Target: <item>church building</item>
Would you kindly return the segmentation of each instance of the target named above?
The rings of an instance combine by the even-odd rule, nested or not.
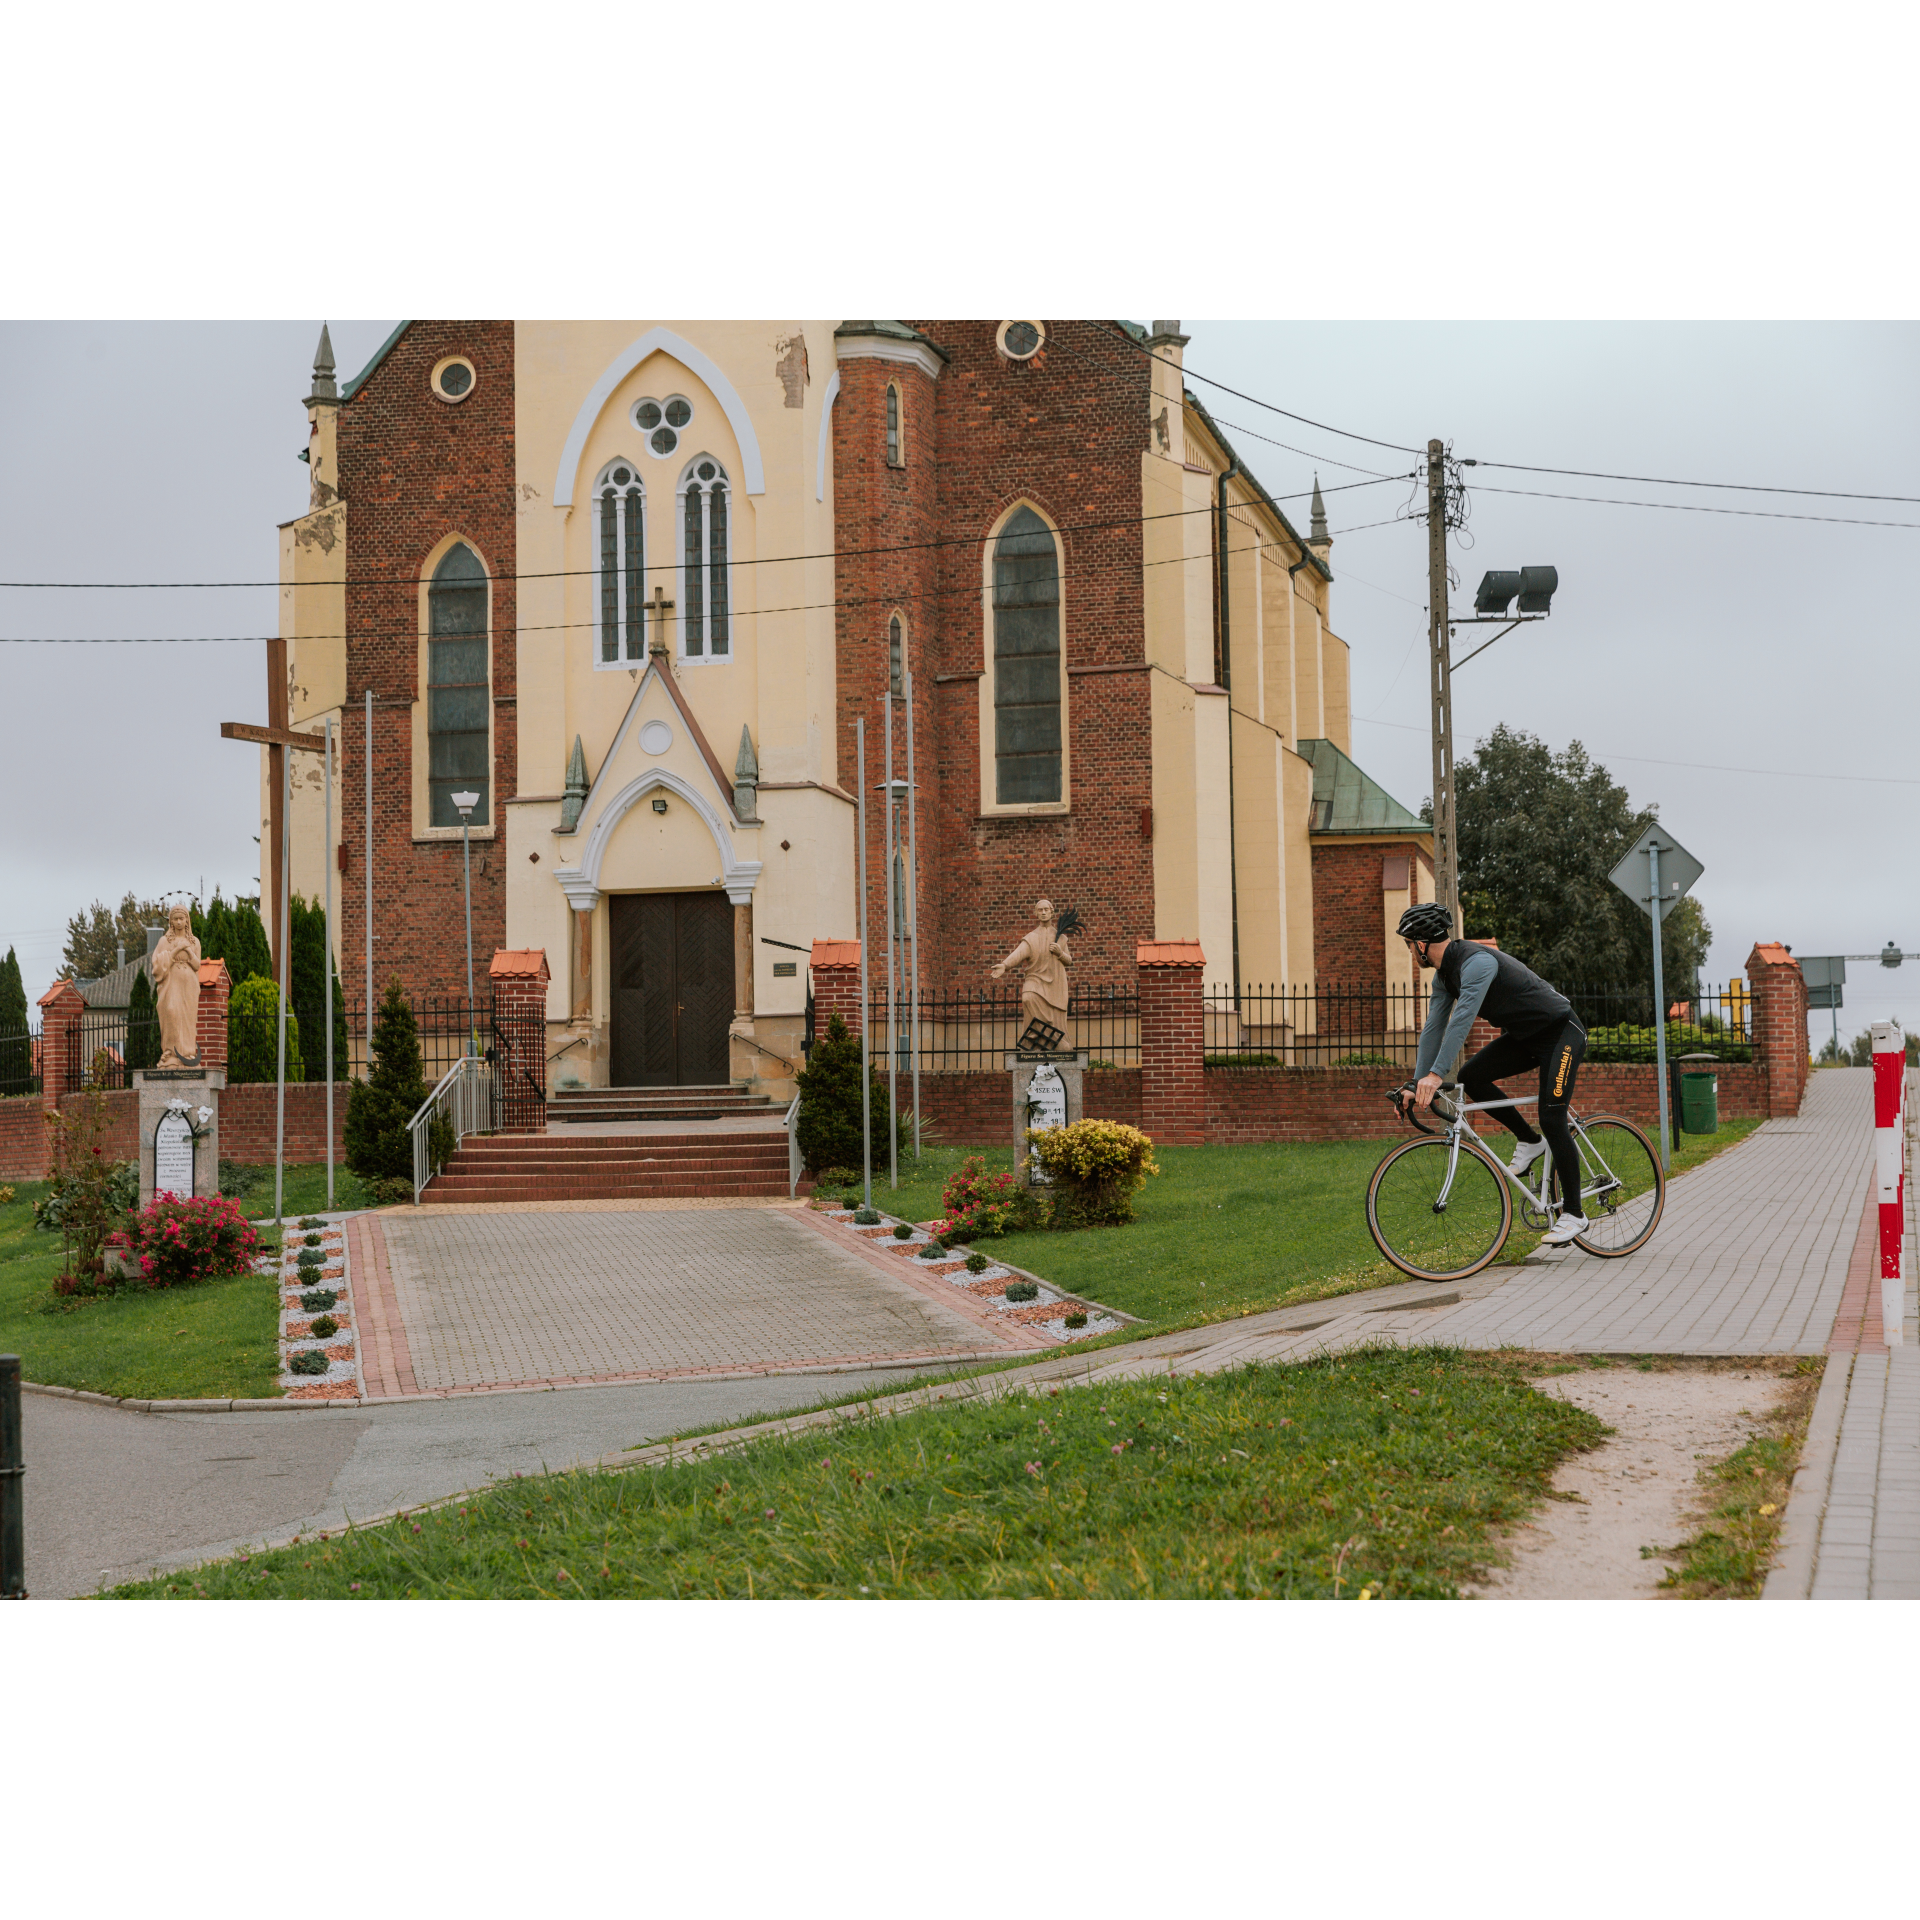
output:
[[[287,719],[308,732],[335,722],[334,845],[324,848],[318,756],[296,754],[292,886],[311,896],[334,867],[338,961],[350,995],[361,991],[370,844],[374,990],[396,977],[416,997],[466,991],[461,796],[467,796],[478,986],[496,949],[545,953],[551,1084],[789,1087],[800,1055],[812,943],[859,937],[862,881],[876,984],[887,932],[883,783],[913,775],[915,861],[897,863],[899,940],[917,939],[919,984],[930,997],[977,992],[1045,897],[1076,912],[1075,981],[1131,987],[1139,939],[1198,941],[1208,987],[1409,984],[1393,922],[1410,899],[1432,897],[1430,832],[1351,761],[1348,648],[1331,627],[1332,545],[1317,492],[1304,536],[1184,382],[1178,322],[861,320],[776,322],[408,321],[349,379],[338,381],[324,331],[308,399],[311,510],[280,529]],[[864,875],[858,857],[856,723],[864,719],[869,832]]]

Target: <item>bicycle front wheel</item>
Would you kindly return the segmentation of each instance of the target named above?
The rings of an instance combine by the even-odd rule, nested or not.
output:
[[[1505,1177],[1480,1147],[1462,1140],[1456,1161],[1451,1140],[1434,1138],[1408,1141],[1382,1160],[1369,1185],[1366,1207],[1369,1230],[1384,1256],[1398,1269],[1420,1280],[1439,1281],[1468,1277],[1492,1262],[1503,1246],[1512,1225],[1512,1203]]]
[[[1590,1224],[1574,1243],[1590,1254],[1609,1259],[1637,1251],[1651,1237],[1663,1213],[1665,1177],[1652,1141],[1636,1124],[1618,1117],[1602,1116],[1582,1123],[1575,1137],[1582,1164],[1582,1209]]]

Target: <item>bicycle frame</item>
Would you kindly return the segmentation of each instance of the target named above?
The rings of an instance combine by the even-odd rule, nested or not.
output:
[[[1454,1181],[1463,1139],[1471,1133],[1466,1116],[1473,1113],[1538,1104],[1539,1093],[1477,1103],[1448,1099],[1453,1115],[1436,1114],[1451,1145],[1446,1176],[1434,1204],[1436,1212],[1444,1210]],[[1550,1152],[1537,1160],[1539,1187],[1531,1188],[1483,1146],[1487,1158],[1534,1211],[1549,1214],[1548,1184],[1553,1166]],[[1569,1107],[1568,1122],[1586,1167],[1589,1155],[1604,1177],[1592,1187],[1582,1186],[1582,1203],[1622,1184],[1592,1142],[1577,1113]],[[1404,1117],[1419,1130],[1431,1134],[1437,1130],[1421,1125],[1409,1100],[1403,1108]],[[1443,1083],[1438,1097],[1449,1097],[1459,1083]]]

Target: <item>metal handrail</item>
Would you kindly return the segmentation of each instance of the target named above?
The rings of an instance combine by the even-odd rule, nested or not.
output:
[[[789,1197],[794,1199],[803,1169],[803,1163],[797,1136],[797,1118],[801,1104],[801,1096],[796,1094],[785,1114],[783,1123],[787,1134],[789,1153]]]
[[[457,1059],[409,1121],[413,1155],[414,1204],[419,1205],[421,1193],[440,1168],[429,1168],[433,1114],[438,1110],[448,1118],[453,1129],[456,1150],[466,1134],[490,1130],[492,1122],[491,1090],[487,1080],[488,1063],[479,1057],[467,1056]]]

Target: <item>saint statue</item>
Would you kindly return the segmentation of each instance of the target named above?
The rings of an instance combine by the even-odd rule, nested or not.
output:
[[[1054,907],[1044,898],[1035,905],[1037,922],[1010,954],[990,970],[990,977],[998,979],[1014,964],[1026,965],[1021,994],[1023,1023],[1036,1019],[1065,1032],[1069,994],[1068,970],[1072,957],[1065,929],[1056,931]]]
[[[162,1049],[157,1067],[164,1070],[191,1067],[198,1064],[198,1035],[200,943],[191,933],[189,911],[184,905],[176,905],[169,914],[169,927],[156,946],[150,960]]]

